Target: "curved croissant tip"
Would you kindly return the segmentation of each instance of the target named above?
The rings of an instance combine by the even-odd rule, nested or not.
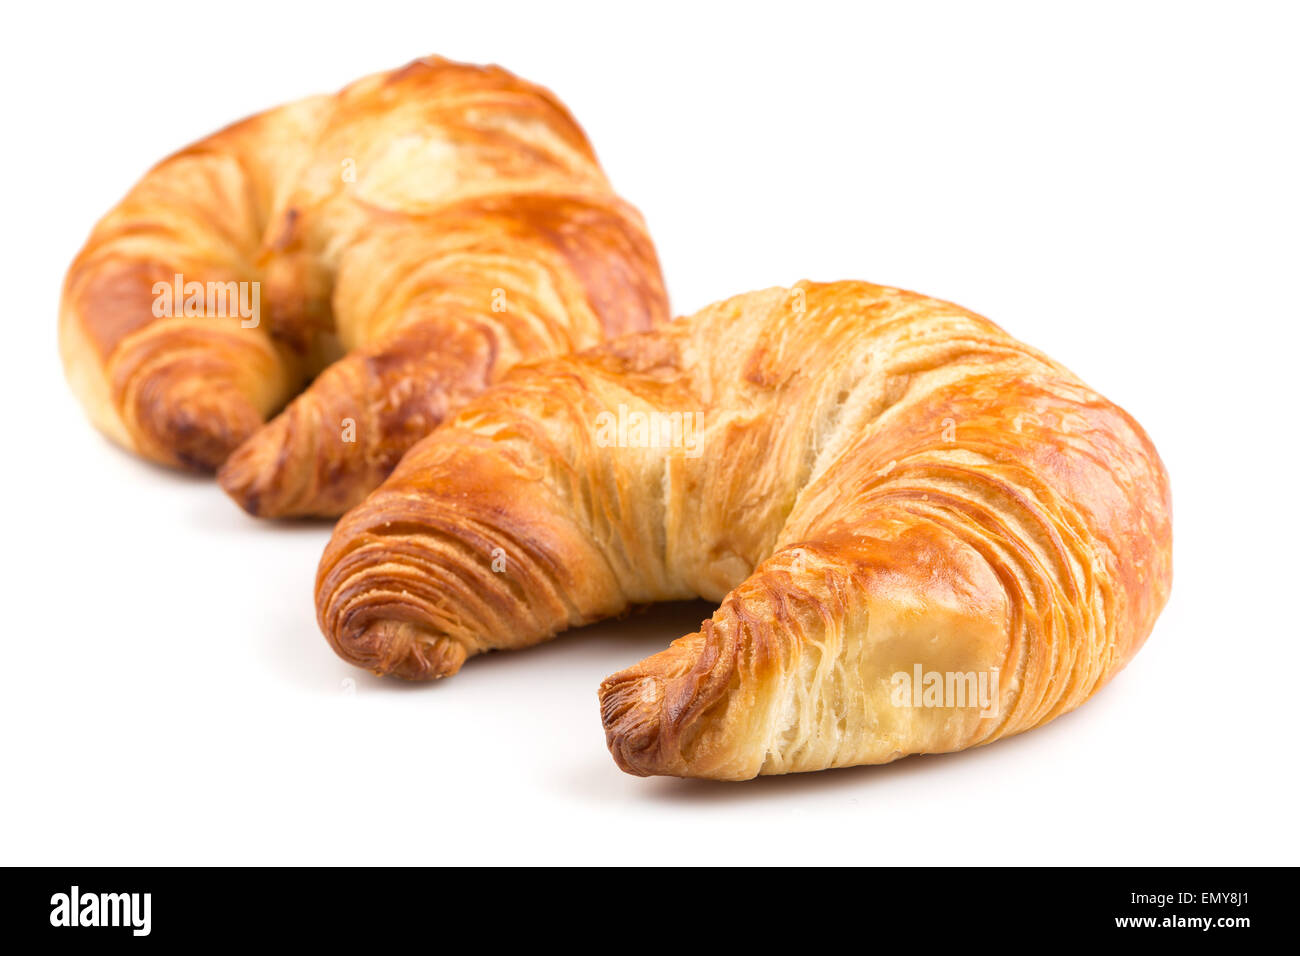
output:
[[[308,392],[254,433],[231,454],[217,475],[221,488],[251,516],[263,518],[336,518],[360,502],[383,476],[365,456],[364,445],[344,444],[329,449],[321,437],[319,408]]]
[[[281,443],[274,440],[275,421],[239,445],[225,461],[217,473],[218,484],[244,511],[255,517],[277,517],[283,513],[277,493],[281,487],[278,449]]]
[[[603,681],[598,692],[607,745],[619,769],[633,775],[646,776],[675,773],[664,759],[664,739],[667,735],[663,723],[662,703],[664,688],[659,678],[632,669],[612,676]]]
[[[336,641],[332,635],[328,635],[340,656],[346,660],[382,676],[392,676],[410,680],[432,680],[457,674],[468,655],[464,645],[448,637],[437,635],[418,625],[406,621],[383,620],[370,623],[352,635]]]
[[[262,417],[248,399],[238,391],[222,389],[209,389],[202,391],[191,391],[178,401],[170,396],[160,397],[141,410],[140,423],[151,439],[171,454],[180,465],[193,470],[210,472],[218,468],[236,448],[262,425]]]

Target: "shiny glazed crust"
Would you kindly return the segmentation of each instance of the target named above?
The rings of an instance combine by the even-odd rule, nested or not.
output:
[[[570,351],[667,319],[667,304],[655,253],[640,215],[612,192],[579,125],[553,95],[496,67],[475,67],[433,58],[360,80],[341,91],[273,109],[221,131],[161,162],[97,226],[67,273],[61,309],[59,342],[69,380],[95,424],[117,442],[159,463],[202,470],[221,468],[221,484],[249,512],[265,516],[338,515],[378,484],[410,445],[516,362]],[[185,316],[181,301],[155,315],[159,284],[171,285],[178,274],[188,283],[257,283],[260,311],[255,323],[207,299],[199,303],[204,314]]]
[[[699,596],[722,603],[699,631],[603,682],[598,693],[607,742],[618,765],[629,772],[729,779],[890,761],[906,754],[962,750],[1038,726],[1084,702],[1137,652],[1166,601],[1172,577],[1168,477],[1148,437],[1130,417],[1057,364],[973,313],[945,302],[857,281],[758,291],[724,301],[652,333],[627,336],[585,352],[517,368],[410,451],[386,483],[341,520],[323,558],[317,580],[318,617],[324,634],[341,657],[379,673],[424,680],[454,674],[473,653],[526,646],[640,604]],[[998,675],[989,707],[900,696],[898,674]],[[662,441],[635,425],[658,412]]]

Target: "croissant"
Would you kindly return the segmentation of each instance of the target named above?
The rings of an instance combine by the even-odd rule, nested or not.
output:
[[[618,766],[632,773],[728,779],[885,762],[910,754],[957,751],[1034,728],[1082,704],[1139,650],[1166,601],[1171,583],[1170,495],[1164,466],[1139,424],[1059,365],[968,310],[935,299],[861,282],[806,283],[732,297],[654,332],[623,337],[579,354],[518,368],[411,450],[386,483],[340,521],[322,559],[315,588],[320,627],[341,657],[379,673],[419,679],[451,676],[471,654],[536,644],[564,630],[652,602],[701,597],[722,603],[699,631],[604,681],[598,692],[606,739]]]
[[[433,58],[357,81],[334,96],[317,96],[254,116],[192,145],[159,164],[96,227],[66,275],[60,317],[61,351],[70,383],[95,424],[118,443],[158,463],[200,470],[220,469],[220,484],[250,513],[267,516],[339,515],[381,482],[407,448],[518,361],[572,351],[618,334],[647,329],[668,316],[657,258],[639,213],[613,193],[582,130],[555,96],[496,67],[475,67]]]

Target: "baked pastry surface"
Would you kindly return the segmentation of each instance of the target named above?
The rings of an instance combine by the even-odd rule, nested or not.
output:
[[[247,510],[258,515],[338,515],[379,483],[409,446],[516,362],[566,352],[667,319],[666,299],[655,253],[640,215],[612,191],[581,128],[554,95],[497,67],[475,67],[433,58],[359,80],[333,96],[313,97],[254,116],[188,147],[154,167],[99,223],[67,273],[60,315],[61,349],[69,381],[95,424],[118,443],[162,464],[220,472],[221,485]]]
[[[915,294],[857,281],[758,291],[721,302],[652,333],[629,336],[574,355],[518,368],[411,450],[388,480],[339,524],[319,566],[317,604],[321,629],[340,656],[378,673],[421,679],[453,675],[471,654],[530,645],[643,603],[699,597],[721,602],[700,630],[604,681],[598,695],[608,745],[618,765],[629,772],[731,779],[889,761],[908,754],[961,750],[1033,728],[1084,703],[1138,651],[1166,601],[1171,583],[1170,497],[1166,473],[1149,439],[1133,419],[1055,362],[964,308]],[[990,700],[925,699],[930,676],[986,679]],[[899,674],[919,680],[904,695]]]

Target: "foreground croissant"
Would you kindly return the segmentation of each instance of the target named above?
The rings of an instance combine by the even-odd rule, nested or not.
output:
[[[572,351],[611,335],[645,329],[668,316],[655,253],[638,213],[614,195],[577,123],[551,94],[504,71],[430,59],[357,81],[335,96],[314,97],[260,114],[204,139],[157,165],[96,228],[66,276],[60,322],[61,349],[70,382],[97,426],[122,445],[158,462],[208,471],[224,464],[221,483],[249,512],[262,515],[338,515],[379,483],[409,446],[517,361]],[[319,373],[312,386],[269,424],[262,423]]]
[[[1167,598],[1171,581],[1169,491],[1162,463],[1138,424],[1063,368],[972,313],[947,303],[867,283],[843,282],[755,292],[719,303],[654,333],[630,336],[574,356],[520,368],[413,449],[383,486],[341,520],[322,560],[316,588],[319,624],[342,657],[375,671],[416,679],[449,676],[473,653],[526,646],[643,603],[701,596],[722,604],[700,630],[602,683],[599,697],[607,742],[627,772],[731,779],[889,761],[908,754],[959,750],[1030,729],[1080,705],[1137,653]]]

